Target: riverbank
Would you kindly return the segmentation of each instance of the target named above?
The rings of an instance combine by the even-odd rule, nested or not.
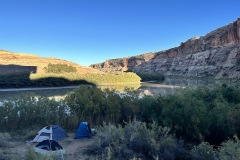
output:
[[[56,87],[42,87],[28,88],[12,88],[0,89],[0,92],[4,92],[19,91],[28,91],[43,90],[47,90],[51,89],[55,90],[60,89],[70,89],[74,88],[72,89],[77,88],[80,86],[78,85],[75,86],[70,86]]]

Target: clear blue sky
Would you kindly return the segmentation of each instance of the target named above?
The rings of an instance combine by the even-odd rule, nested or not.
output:
[[[16,52],[33,53],[45,57],[55,57],[68,60],[86,66],[95,63],[103,62],[107,59],[118,58],[136,55],[149,52],[162,50],[177,46],[191,37],[204,35],[209,32],[217,28],[225,25],[240,18],[240,0],[149,0],[0,0],[0,48],[3,49]]]

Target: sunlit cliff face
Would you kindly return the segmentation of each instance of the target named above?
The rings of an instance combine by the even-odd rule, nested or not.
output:
[[[210,32],[204,36],[192,38],[182,43],[177,47],[166,50],[153,53],[149,53],[149,55],[144,57],[144,55],[134,56],[122,59],[109,60],[107,61],[108,65],[103,65],[106,63],[91,65],[95,68],[106,72],[113,71],[118,71],[122,69],[126,70],[126,66],[128,70],[138,73],[142,72],[147,73],[159,73],[171,76],[196,77],[203,77],[226,78],[240,78],[240,71],[239,66],[240,58],[238,54],[240,51],[240,18],[235,21],[227,25]],[[123,60],[125,65],[125,66],[121,65]],[[152,57],[148,60],[147,57]]]

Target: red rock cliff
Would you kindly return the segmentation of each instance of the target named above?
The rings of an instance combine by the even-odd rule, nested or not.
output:
[[[183,43],[179,46],[168,50],[151,53],[135,56],[125,58],[121,58],[109,60],[99,64],[94,64],[90,66],[92,67],[106,72],[117,71],[125,71],[130,70],[136,72],[146,72],[163,73],[167,75],[176,75],[193,76],[202,77],[206,76],[221,77],[230,77],[228,78],[240,77],[239,73],[240,67],[239,53],[240,51],[240,19],[237,19],[236,21],[225,26],[217,29],[201,37],[195,37],[190,39]]]

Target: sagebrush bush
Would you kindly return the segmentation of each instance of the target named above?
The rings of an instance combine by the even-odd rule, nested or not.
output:
[[[206,142],[203,142],[197,146],[194,146],[192,150],[190,152],[191,155],[193,160],[239,160],[240,156],[240,142],[237,136],[236,137],[235,135],[233,140],[230,140],[223,142],[216,150],[213,146]]]
[[[53,153],[48,155],[46,154],[47,155],[36,153],[33,147],[32,147],[28,149],[26,154],[23,156],[15,156],[12,158],[10,159],[15,160],[64,160],[66,157],[66,155],[57,155]]]
[[[111,157],[111,159],[131,159],[135,158],[146,159],[155,159],[157,156],[160,159],[174,159],[182,147],[179,141],[174,138],[175,137],[169,134],[169,129],[160,127],[153,123],[153,124],[149,126],[145,123],[134,120],[133,122],[127,123],[124,127],[120,126],[116,127],[115,125],[109,124],[105,124],[99,128],[96,136],[95,136],[93,145],[88,149],[87,153],[90,154],[98,155],[99,157],[103,156],[103,160],[104,159]]]
[[[193,146],[195,147],[190,151],[190,153],[192,157],[192,159],[197,160],[212,160],[216,159],[216,152],[213,147],[213,146],[206,142],[203,142],[197,146]]]
[[[218,159],[221,160],[239,160],[240,156],[240,141],[238,137],[236,136],[235,135],[233,140],[229,140],[222,143],[218,151]]]
[[[9,141],[11,138],[10,134],[6,133],[0,133],[0,148],[9,148],[13,146],[9,143]]]

